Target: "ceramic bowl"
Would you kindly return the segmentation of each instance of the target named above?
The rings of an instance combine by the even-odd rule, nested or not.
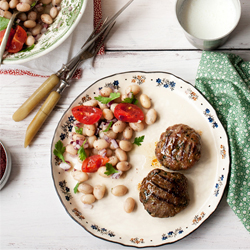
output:
[[[6,168],[2,178],[1,177],[0,184],[0,190],[2,189],[7,182],[10,175],[12,163],[11,162],[11,156],[9,151],[5,145],[0,141],[0,143],[2,146],[4,150],[4,152],[6,156]]]
[[[68,38],[75,28],[84,14],[88,0],[72,1],[74,0],[62,0],[61,5],[61,9],[58,15],[54,21],[49,27],[46,33],[45,33],[39,38],[38,42],[33,49],[19,52],[14,54],[10,54],[3,60],[3,64],[20,64],[34,59],[42,56],[52,51]]]

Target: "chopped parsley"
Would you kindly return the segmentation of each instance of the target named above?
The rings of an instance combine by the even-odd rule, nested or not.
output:
[[[131,98],[129,97],[125,98],[122,102],[122,103],[126,103],[137,104],[138,102],[138,101],[134,96],[132,92],[131,93]]]
[[[110,127],[112,126],[113,122],[111,121],[108,126],[105,130],[102,131],[104,132],[108,132]]]
[[[65,161],[64,157],[63,155],[66,149],[66,147],[64,147],[62,142],[60,140],[55,144],[55,148],[53,152],[55,156],[56,156],[62,160],[64,163]]]
[[[81,135],[82,135],[83,132],[83,128],[73,127],[75,128],[75,132]]]
[[[107,175],[108,175],[108,176],[115,173],[119,173],[118,172],[112,165],[113,164],[107,163],[106,163],[105,167],[106,165],[106,172],[103,173]]]
[[[80,160],[82,161],[86,159],[87,157],[84,147],[84,143],[85,144],[87,140],[86,139],[78,150],[78,153],[77,151]]]
[[[141,144],[143,141],[145,136],[144,135],[140,137],[136,137],[134,140],[133,144],[135,144],[139,146],[141,146]]]
[[[102,96],[94,97],[96,100],[104,104],[107,104],[112,101],[120,97],[120,93],[118,92],[116,93],[112,93],[111,92],[110,97],[104,97]]]
[[[79,182],[75,185],[74,190],[75,195],[78,191],[78,188],[80,183]]]

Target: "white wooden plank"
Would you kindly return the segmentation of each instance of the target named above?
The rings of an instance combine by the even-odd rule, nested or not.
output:
[[[115,27],[112,35],[107,44],[107,48],[111,50],[146,50],[169,49],[195,49],[186,39],[179,24],[175,15],[175,0],[157,0],[151,1],[139,0],[135,0],[119,18]],[[222,48],[228,49],[229,48],[245,48],[250,49],[250,20],[249,16],[250,10],[250,1],[246,0],[241,0],[242,10],[242,17],[237,27],[226,44]],[[118,10],[127,0],[103,0],[103,16],[110,16]]]

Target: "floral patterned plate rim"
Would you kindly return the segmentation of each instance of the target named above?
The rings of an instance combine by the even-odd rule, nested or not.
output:
[[[187,236],[199,227],[216,209],[222,197],[227,181],[230,161],[227,135],[213,108],[196,88],[189,83],[170,73],[162,72],[141,72],[135,71],[116,74],[100,79],[84,90],[72,103],[63,115],[56,128],[51,147],[51,169],[56,191],[62,204],[70,216],[91,234],[99,238],[127,246],[131,246],[140,248],[158,246],[175,242]],[[147,127],[141,132],[137,132],[136,136],[146,135],[144,141],[140,147],[136,146],[129,154],[129,160],[132,166],[124,178],[117,179],[105,178],[93,173],[87,183],[93,185],[102,183],[108,188],[104,198],[94,203],[93,209],[85,209],[80,200],[81,194],[73,192],[76,182],[68,171],[61,170],[59,166],[59,159],[52,154],[56,141],[61,140],[65,146],[69,141],[68,136],[73,128],[74,118],[71,113],[71,108],[91,99],[99,94],[99,90],[105,86],[110,86],[124,93],[125,88],[132,84],[138,84],[141,88],[143,93],[148,95],[152,100],[153,106],[159,115],[156,123]],[[189,170],[179,171],[187,177],[189,185],[189,191],[191,202],[187,208],[173,217],[167,218],[152,218],[145,210],[139,200],[139,185],[143,178],[154,168],[162,168],[154,156],[155,145],[166,128],[177,123],[183,123],[193,127],[202,137],[202,156],[199,162]],[[122,197],[116,197],[111,194],[111,188],[122,183],[129,188],[129,193]],[[126,197],[133,197],[136,201],[136,210],[128,214],[122,209]],[[75,161],[75,167],[80,169],[81,165]]]
[[[26,62],[42,56],[52,51],[67,39],[73,31],[79,22],[83,15],[85,11],[87,4],[87,0],[73,1],[75,0],[62,0],[61,5],[61,9],[58,15],[48,29],[39,39],[38,43],[30,50],[21,51],[14,54],[10,54],[3,60],[3,64],[18,64]]]

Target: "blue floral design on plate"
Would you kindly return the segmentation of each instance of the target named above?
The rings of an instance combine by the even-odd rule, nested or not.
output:
[[[207,117],[209,122],[212,123],[213,128],[218,128],[218,124],[214,119],[214,118],[210,113],[210,111],[207,107],[204,112],[203,112],[206,117]]]

